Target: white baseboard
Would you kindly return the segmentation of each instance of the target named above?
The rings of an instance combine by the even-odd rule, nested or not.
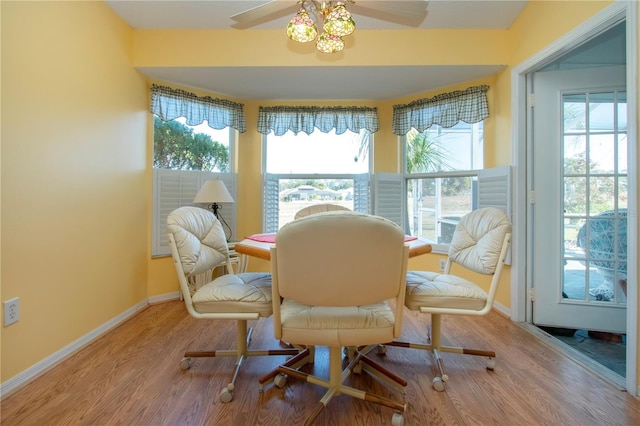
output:
[[[154,304],[161,303],[173,300],[176,300],[180,298],[180,293],[181,292],[177,291],[176,292],[168,293],[162,295],[154,296],[153,296],[149,298],[148,299],[149,304]]]
[[[164,300],[164,296],[157,296],[140,302],[106,323],[85,335],[63,348],[8,380],[0,385],[0,394],[2,398],[7,396],[16,390],[38,377],[70,356],[132,317],[141,310],[146,307],[151,303],[151,299],[155,301]]]
[[[511,310],[503,305],[499,303],[494,301],[493,308],[494,309],[506,316],[507,318],[511,318]]]

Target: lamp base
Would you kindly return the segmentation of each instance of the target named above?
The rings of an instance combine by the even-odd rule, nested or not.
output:
[[[219,208],[220,210],[220,206],[218,203],[214,203],[209,206],[212,210],[216,218],[220,219],[218,213]]]
[[[225,234],[227,242],[231,241],[232,231],[230,227],[219,212],[220,209],[221,211],[221,207],[218,203],[214,203],[209,206],[212,210],[217,219],[218,219],[223,226],[223,230],[226,226],[226,228],[229,232],[228,237],[225,229]]]

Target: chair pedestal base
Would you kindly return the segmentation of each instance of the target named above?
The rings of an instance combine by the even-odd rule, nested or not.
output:
[[[190,359],[201,357],[237,357],[236,362],[230,383],[221,391],[221,402],[230,402],[233,398],[233,393],[240,369],[245,360],[249,357],[258,356],[294,356],[299,354],[300,349],[253,350],[249,350],[248,348],[254,328],[247,328],[247,320],[237,320],[236,350],[200,351],[195,352],[191,351],[185,352],[183,360],[180,363],[180,368],[184,370],[189,369],[191,365]]]
[[[428,344],[424,344],[398,341],[394,341],[384,344],[387,346],[392,346],[415,349],[424,350],[428,351],[432,353],[436,362],[440,375],[435,377],[433,381],[434,389],[440,391],[444,391],[444,385],[449,379],[441,353],[453,353],[466,355],[481,356],[487,357],[487,369],[491,371],[495,368],[495,359],[496,355],[494,351],[489,351],[474,349],[441,345],[440,323],[441,321],[440,315],[436,314],[432,314],[432,326],[429,331],[427,337]]]
[[[343,394],[356,398],[388,407],[396,411],[393,418],[393,425],[401,425],[403,421],[403,414],[406,410],[406,403],[401,403],[382,396],[366,392],[344,384],[345,380],[353,373],[358,365],[375,377],[402,389],[403,393],[407,385],[406,381],[369,359],[365,354],[377,346],[374,345],[356,349],[353,358],[343,370],[342,365],[342,347],[329,347],[330,361],[329,367],[330,371],[328,380],[300,371],[299,366],[304,365],[304,351],[286,363],[278,367],[277,372],[300,380],[327,388],[326,392],[308,416],[304,424],[309,426],[318,417],[333,397]],[[269,381],[271,374],[260,379],[261,383]]]

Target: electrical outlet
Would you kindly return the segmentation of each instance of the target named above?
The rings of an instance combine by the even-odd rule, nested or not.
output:
[[[18,321],[19,319],[19,298],[17,297],[3,302],[4,312],[4,327],[8,326]]]
[[[444,272],[444,271],[446,264],[447,260],[445,259],[439,259],[439,268],[440,272]]]

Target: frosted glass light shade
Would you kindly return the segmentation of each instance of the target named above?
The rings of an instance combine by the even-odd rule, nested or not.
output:
[[[355,22],[352,17],[352,16],[343,3],[337,3],[335,7],[331,11],[325,18],[323,28],[326,33],[337,36],[347,36],[354,32],[355,28]]]
[[[342,37],[330,34],[325,32],[320,35],[316,44],[317,50],[324,53],[334,53],[340,51],[344,49],[344,42]]]
[[[312,41],[318,36],[317,28],[315,23],[304,8],[301,8],[295,16],[289,21],[287,28],[287,36],[292,40],[303,43]]]

